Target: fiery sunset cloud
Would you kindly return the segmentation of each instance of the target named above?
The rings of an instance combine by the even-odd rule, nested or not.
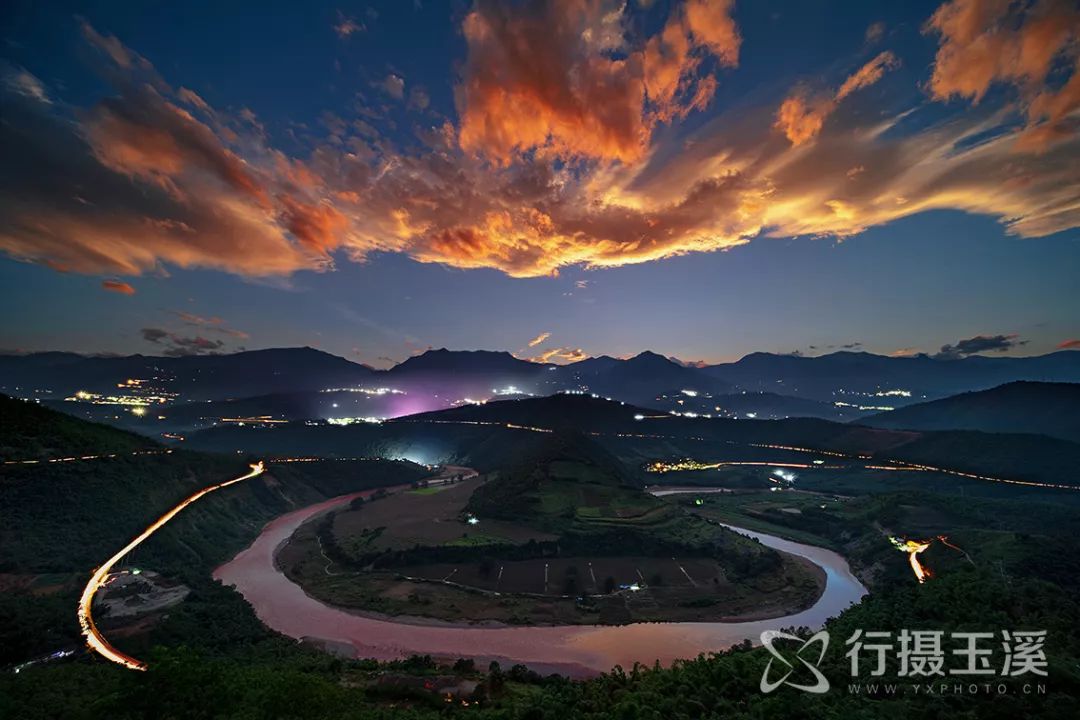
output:
[[[1003,0],[950,0],[924,20],[924,32],[939,44],[932,66],[916,79],[896,48],[837,48],[847,72],[813,84],[785,77],[776,90],[734,110],[716,100],[747,50],[770,42],[741,28],[737,3],[688,0],[646,24],[629,4],[596,0],[513,4],[482,0],[457,19],[466,52],[452,78],[453,112],[444,116],[431,108],[429,93],[396,68],[372,75],[366,101],[324,115],[322,125],[275,134],[250,109],[216,107],[193,88],[175,88],[138,51],[139,37],[123,40],[85,23],[81,32],[109,92],[86,107],[66,104],[63,92],[22,67],[7,66],[3,85],[5,168],[0,173],[0,248],[15,258],[77,273],[130,277],[174,268],[206,268],[254,278],[330,271],[341,261],[364,262],[375,253],[400,253],[418,261],[468,269],[493,269],[514,277],[552,276],[569,267],[612,267],[729,248],[771,237],[846,237],[926,210],[951,209],[994,217],[1016,235],[1036,238],[1080,225],[1080,165],[1077,9],[1070,3],[1042,0],[1019,7]],[[410,139],[404,139],[382,102],[412,114]],[[333,31],[343,40],[364,29],[360,23],[340,15]],[[887,45],[885,28],[872,25],[866,40]],[[50,168],[26,183],[30,168]]]
[[[1043,150],[1053,143],[1075,139],[1077,127],[1075,112],[1080,106],[1080,8],[1069,0],[1041,0],[1031,3],[1011,3],[1004,0],[952,0],[941,6],[927,22],[926,31],[941,37],[929,86],[934,99],[945,100],[955,97],[979,103],[995,83],[1017,86],[1026,115],[1027,126],[1017,139],[1018,150]],[[1055,88],[1047,81],[1057,65],[1067,66],[1070,76]]]
[[[893,52],[884,51],[867,63],[846,79],[833,95],[814,99],[808,98],[805,92],[799,91],[783,101],[777,114],[776,127],[783,131],[788,140],[794,145],[799,145],[810,140],[820,133],[826,118],[835,111],[838,103],[855,91],[872,85],[882,78],[885,72],[899,64]]]
[[[134,287],[128,283],[117,280],[107,279],[102,281],[102,288],[108,291],[126,295],[133,295],[137,292]]]
[[[527,343],[529,347],[534,347],[541,344],[547,340],[551,336],[551,332],[543,332],[538,335]]]

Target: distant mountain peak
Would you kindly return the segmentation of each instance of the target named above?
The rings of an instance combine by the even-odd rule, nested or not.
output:
[[[412,357],[438,357],[461,356],[477,357],[488,356],[497,356],[517,359],[510,352],[503,350],[486,350],[482,349],[470,350],[452,350],[442,347],[443,348],[431,349]]]
[[[394,366],[387,372],[397,375],[419,372],[427,373],[444,371],[457,373],[466,372],[475,373],[517,371],[539,369],[545,366],[517,358],[507,351],[477,350],[451,350],[443,348],[426,351],[418,355],[413,356]]]
[[[646,350],[630,358],[627,362],[642,364],[650,364],[655,365],[660,364],[665,365],[678,365],[670,359],[662,355],[652,351]]]

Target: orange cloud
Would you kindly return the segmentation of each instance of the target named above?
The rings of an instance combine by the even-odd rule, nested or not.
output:
[[[528,342],[528,347],[534,347],[544,342],[551,336],[551,332],[543,332]]]
[[[248,196],[262,206],[269,205],[265,190],[248,169],[243,161],[224,145],[209,127],[199,122],[186,111],[167,101],[150,88],[131,89],[131,96],[118,100],[108,99],[89,114],[85,127],[90,145],[102,164],[115,171],[153,181],[172,192],[181,193],[175,179],[186,173],[200,173],[230,189]]]
[[[279,199],[283,209],[282,217],[285,225],[297,240],[315,253],[328,257],[330,252],[338,247],[343,239],[343,234],[349,224],[347,218],[331,204],[327,201],[316,204],[305,203],[287,195]]]
[[[536,356],[527,359],[531,362],[540,363],[567,364],[586,359],[589,357],[581,348],[554,348],[543,352]]]
[[[885,72],[898,66],[899,62],[895,55],[889,51],[884,51],[868,62],[853,74],[847,78],[838,90],[834,98],[836,102],[841,101],[853,92],[870,86],[879,81]]]
[[[147,62],[112,36],[102,36],[86,25],[83,33],[107,58],[104,74],[116,87],[116,95],[77,114],[77,125],[38,103],[11,103],[3,144],[14,149],[6,160],[8,176],[0,179],[0,204],[7,220],[0,232],[0,248],[14,257],[82,273],[137,275],[169,264],[181,267],[209,267],[252,276],[285,275],[301,269],[325,268],[328,250],[338,245],[327,236],[344,228],[339,218],[323,207],[322,186],[299,187],[303,163],[290,159],[286,164],[254,134],[242,138],[248,156],[238,154],[242,127],[254,128],[249,119],[232,120],[214,111],[191,90],[172,91]],[[17,182],[19,172],[46,178],[32,185]],[[197,117],[177,103],[184,103],[202,116]],[[46,177],[41,175],[41,167],[52,168]]]
[[[735,0],[688,0],[685,5],[685,24],[697,43],[704,46],[725,65],[735,67],[738,63],[738,55],[741,43],[741,38],[731,14]]]
[[[1080,11],[1073,0],[1039,0],[1028,3],[1014,3],[1007,0],[951,0],[939,7],[926,24],[925,30],[940,36],[940,45],[935,58],[929,89],[933,98],[942,101],[957,97],[979,103],[995,82],[1018,87],[1027,110],[1028,131],[1020,137],[1019,150],[1039,150],[1076,132],[1076,124],[1066,120],[1080,105]],[[1071,66],[1071,79],[1057,91],[1048,86],[1048,78],[1059,59]]]
[[[1061,342],[1057,347],[1059,349],[1080,349],[1080,339],[1072,339]]]
[[[802,93],[797,93],[784,99],[777,113],[775,127],[783,132],[786,137],[792,144],[797,146],[809,141],[819,134],[824,124],[825,119],[832,109],[832,101],[817,102],[810,100]]]
[[[777,113],[775,127],[783,132],[792,145],[800,145],[816,137],[821,131],[826,118],[834,112],[838,104],[853,92],[870,86],[879,81],[885,72],[898,66],[899,62],[893,52],[885,51],[875,57],[846,79],[832,97],[825,97],[814,99],[808,98],[806,92],[801,90],[786,98],[782,103]]]
[[[561,158],[585,158],[635,162],[645,155],[654,122],[665,122],[707,105],[715,90],[715,79],[695,76],[703,57],[693,50],[704,47],[723,65],[736,65],[740,39],[730,14],[731,3],[693,0],[674,12],[663,30],[638,50],[626,42],[622,4],[597,0],[560,0],[511,10],[491,1],[479,3],[462,24],[469,55],[457,94],[461,119],[458,138],[461,147],[507,166],[518,154],[533,151]]]
[[[246,276],[288,275],[303,270],[328,270],[341,259],[361,262],[373,252],[403,253],[416,260],[463,268],[492,268],[516,277],[551,276],[568,266],[609,267],[736,247],[763,236],[846,236],[926,210],[951,209],[997,217],[1011,233],[1030,238],[1080,226],[1078,139],[1064,135],[1061,153],[1015,153],[1023,133],[985,112],[906,120],[922,106],[892,116],[850,112],[845,98],[877,82],[898,60],[883,52],[819,98],[804,91],[775,104],[747,107],[685,130],[677,125],[686,107],[704,107],[715,89],[711,70],[738,61],[738,31],[713,12],[731,5],[678,5],[654,38],[634,38],[622,7],[593,0],[563,0],[538,6],[481,2],[464,20],[469,55],[458,87],[459,125],[447,120],[417,131],[404,150],[385,132],[378,112],[359,107],[356,118],[326,117],[324,137],[312,136],[305,157],[291,157],[273,147],[254,114],[217,111],[191,91],[173,91],[136,53],[94,33],[108,60],[113,97],[71,115],[18,91],[6,96],[0,143],[7,151],[0,172],[0,249],[14,257],[84,274],[135,275],[171,267],[218,269]],[[1068,112],[1068,83],[1047,96],[1031,95],[1030,105],[1046,116]],[[772,127],[777,104],[787,142],[778,142]],[[652,133],[659,122],[673,122],[670,132]]]
[[[573,0],[563,0],[524,8],[516,14],[494,3],[480,3],[466,17],[462,27],[469,54],[458,94],[461,119],[458,137],[461,147],[507,165],[516,153],[537,149],[564,157],[603,157],[634,161],[644,153],[647,132],[641,116],[644,94],[638,55],[616,60],[600,51],[621,43],[621,31],[612,28],[598,3]]]
[[[102,288],[109,291],[127,295],[133,295],[137,292],[134,287],[128,283],[122,281],[111,279],[102,280]]]

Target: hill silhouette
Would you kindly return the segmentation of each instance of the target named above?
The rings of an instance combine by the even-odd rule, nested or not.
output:
[[[1073,441],[1080,441],[1080,383],[1048,383],[1020,381],[999,386],[989,390],[965,393],[947,398],[909,406],[863,419],[858,423],[881,428],[924,430],[975,430],[1000,433],[1036,433]]]
[[[840,390],[868,395],[890,390],[904,390],[912,393],[912,400],[923,397],[938,398],[962,392],[985,389],[1011,381],[1080,382],[1080,352],[1064,351],[1030,357],[993,357],[974,355],[958,359],[922,354],[898,357],[876,355],[871,353],[842,351],[819,356],[784,355],[760,352],[750,353],[736,362],[706,366],[702,371],[749,391],[761,390],[831,401],[837,399],[835,393]],[[900,396],[891,396],[887,404],[896,405],[912,402]]]
[[[553,509],[552,494],[555,484],[567,482],[626,489],[636,494],[641,492],[631,488],[632,482],[630,474],[612,454],[580,432],[569,430],[562,430],[549,435],[510,468],[499,472],[497,477],[477,489],[470,500],[469,509],[478,515],[512,520],[540,516]],[[610,499],[609,495],[618,495],[614,493],[604,493],[605,499]]]
[[[86,422],[33,403],[0,395],[0,426],[4,427],[0,440],[0,461],[37,460],[96,454],[129,453],[138,450],[159,448],[158,443],[139,435],[100,424]]]
[[[37,353],[26,355],[0,355],[0,383],[9,393],[20,389],[20,394],[42,391],[41,397],[66,397],[80,390],[115,395],[117,384],[129,378],[150,380],[155,387],[179,394],[181,400],[197,400],[239,398],[278,392],[313,390],[354,385],[370,378],[375,372],[369,367],[308,347],[246,351],[232,354],[169,357],[137,355],[127,356],[85,356],[72,353]]]

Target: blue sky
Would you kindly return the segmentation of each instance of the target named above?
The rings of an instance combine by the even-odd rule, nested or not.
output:
[[[556,360],[651,349],[688,360],[725,361],[756,350],[818,354],[846,346],[881,353],[927,351],[974,336],[1000,337],[997,347],[1010,354],[1043,354],[1079,337],[1080,165],[1076,90],[1077,14],[1070,2],[1001,9],[978,0],[916,3],[748,2],[627,4],[569,0],[549,3],[317,3],[286,9],[239,3],[50,4],[11,2],[1,11],[5,168],[0,174],[0,282],[9,311],[0,322],[0,349],[159,353],[174,350],[155,328],[181,338],[202,337],[205,351],[307,344],[381,367],[431,347],[499,349]],[[979,68],[980,46],[997,47],[995,65]],[[1047,58],[1020,53],[1036,37]]]

